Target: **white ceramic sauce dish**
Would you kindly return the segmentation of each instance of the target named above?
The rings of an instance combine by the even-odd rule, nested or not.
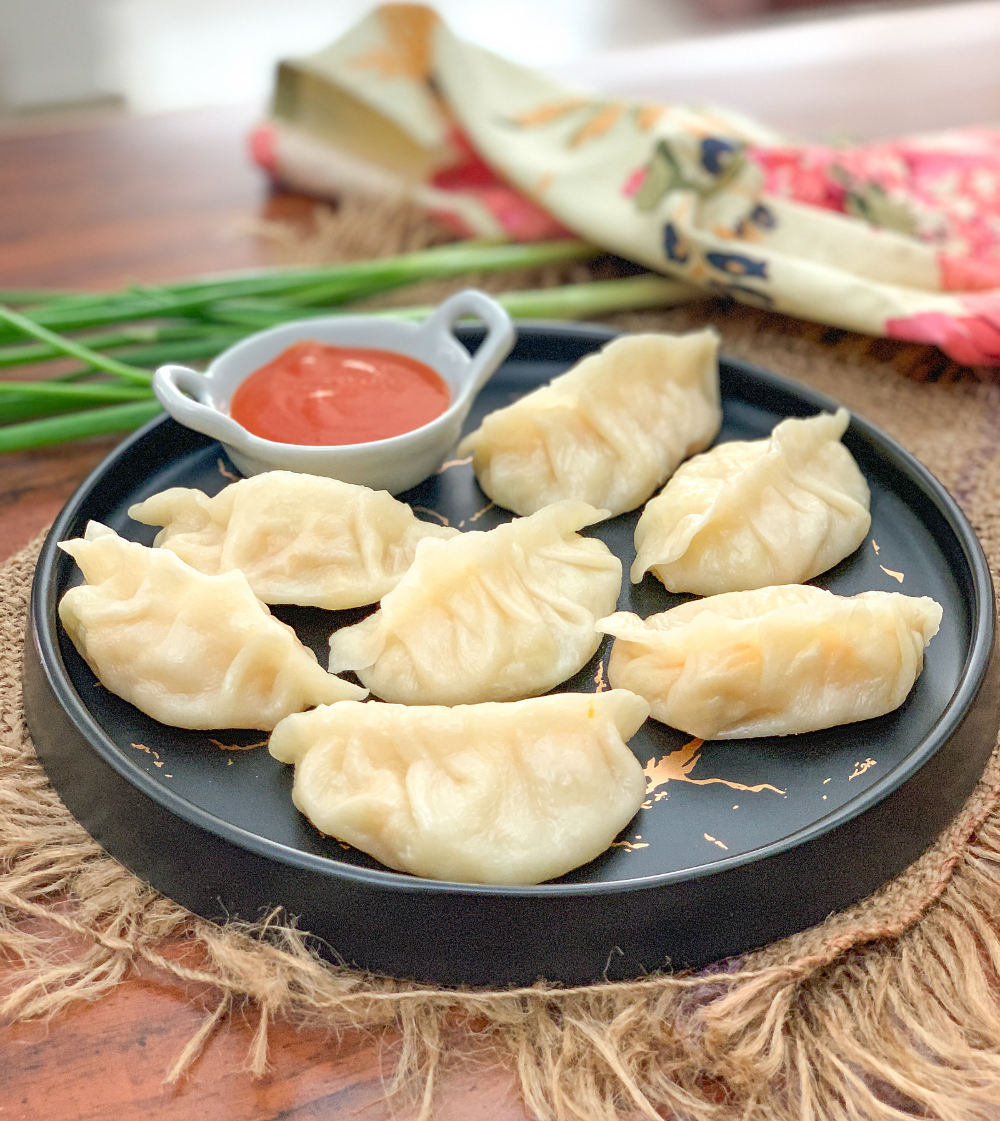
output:
[[[517,333],[506,311],[484,292],[468,288],[448,298],[421,324],[372,315],[339,315],[295,321],[248,336],[218,356],[203,374],[179,365],[164,365],[154,374],[153,389],[164,409],[179,423],[221,441],[234,465],[246,476],[279,469],[325,476],[398,494],[422,482],[435,471],[458,442],[462,425],[477,394],[513,348]],[[275,442],[252,434],[228,414],[232,397],[244,380],[293,345],[306,339],[334,346],[373,348],[402,354],[428,365],[447,383],[451,403],[444,413],[419,428],[397,436],[365,443],[323,446]],[[457,321],[470,316],[483,320],[487,334],[474,356],[453,335]]]

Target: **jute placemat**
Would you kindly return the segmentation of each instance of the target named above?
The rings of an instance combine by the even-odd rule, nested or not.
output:
[[[12,1019],[51,1015],[78,999],[94,999],[144,964],[181,984],[202,984],[219,996],[200,1031],[178,1058],[171,1078],[184,1071],[217,1025],[236,1007],[251,1001],[261,1013],[248,1067],[257,1074],[266,1067],[268,1024],[281,1017],[303,1027],[393,1029],[402,1034],[395,1086],[417,1091],[422,1116],[433,1117],[435,1086],[447,1064],[476,1055],[497,1055],[515,1068],[528,1109],[542,1121],[597,1121],[625,1115],[702,1121],[887,1121],[915,1116],[964,1121],[997,1117],[1000,1095],[1000,757],[994,753],[983,779],[958,818],[923,858],[876,894],[808,931],[692,976],[654,975],[636,982],[564,988],[543,985],[507,992],[434,990],[336,968],[312,956],[302,935],[276,918],[260,927],[216,926],[198,919],[151,890],[104,853],[65,810],[37,763],[21,714],[20,672],[26,608],[38,541],[0,570],[0,951],[21,964],[16,985],[0,1007]],[[962,371],[925,350],[849,336],[744,308],[708,302],[663,312],[617,317],[623,327],[682,329],[711,320],[722,331],[726,351],[784,373],[829,394],[891,433],[928,465],[962,504],[986,549],[995,574],[1000,556],[1000,387],[962,380]]]

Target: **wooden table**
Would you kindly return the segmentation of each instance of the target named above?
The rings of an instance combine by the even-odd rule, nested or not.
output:
[[[132,280],[151,281],[267,263],[267,254],[252,225],[263,214],[302,212],[302,200],[269,193],[244,155],[244,138],[253,115],[243,110],[212,110],[141,119],[114,118],[8,129],[0,135],[0,286],[108,287]],[[162,1088],[163,1075],[201,1020],[202,1010],[187,994],[150,976],[127,981],[99,1003],[80,1006],[49,1024],[28,1023],[0,1029],[0,1116],[6,1121],[182,1121],[226,1115],[246,1121],[282,1118],[313,1121],[362,1115],[370,1121],[388,1116],[381,1099],[382,1064],[379,1043],[356,1035],[335,1043],[315,1033],[297,1033],[280,1025],[272,1032],[272,1074],[257,1084],[240,1071],[252,1028],[238,1019],[214,1038],[186,1080],[173,1090]],[[114,444],[106,440],[0,458],[0,554],[6,559],[48,524],[74,488]],[[914,127],[905,102],[880,96],[881,64],[859,47],[854,57],[788,73],[781,97],[791,106],[802,91],[816,135],[838,131],[870,136],[871,111],[877,102],[879,131]],[[940,7],[941,45],[935,56],[934,126],[1000,119],[1000,70],[988,42],[971,57],[948,33],[951,7]],[[525,1118],[508,1071],[454,1077],[441,1092],[437,1120],[512,1121]],[[752,82],[739,98],[727,79],[708,68],[692,85],[699,93],[757,112]],[[896,58],[893,72],[915,83],[928,60],[924,49],[907,67]],[[836,20],[811,22],[816,44],[827,41]],[[763,103],[773,96],[774,77],[756,89]],[[952,97],[942,73],[955,75]],[[941,358],[927,351],[927,363]]]

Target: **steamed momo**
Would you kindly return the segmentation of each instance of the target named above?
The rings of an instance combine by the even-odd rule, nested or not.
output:
[[[273,732],[268,749],[275,758],[295,765],[293,801],[319,830],[363,850],[390,867],[433,879],[496,884],[535,883],[561,875],[601,854],[637,812],[644,797],[645,781],[641,766],[625,743],[647,719],[649,704],[625,690],[594,694],[566,693],[509,703],[486,703],[452,708],[342,703],[287,717]]]
[[[426,539],[419,543],[413,563],[376,612],[358,624],[336,631],[330,638],[330,672],[352,670],[375,695],[389,701],[418,705],[450,705],[517,699],[546,692],[582,668],[601,642],[593,623],[615,607],[621,586],[621,563],[601,541],[582,537],[576,531],[601,519],[603,513],[581,502],[564,502],[486,532],[467,532],[449,540]]]
[[[787,419],[777,425],[768,440],[726,442],[682,465],[660,494],[648,503],[635,528],[636,559],[631,570],[632,582],[639,582],[650,569],[669,591],[709,595],[807,581],[841,561],[861,544],[871,524],[869,488],[850,452],[840,442],[850,420],[846,408],[833,414],[822,414],[806,419]]]
[[[417,542],[426,537],[450,538],[459,531],[419,520],[408,506],[386,492],[296,472],[272,471],[233,483],[211,498],[198,490],[173,487],[129,508],[130,517],[146,524],[164,526],[153,544],[171,551],[199,571],[212,575],[237,569],[244,573],[255,595],[266,603],[304,605],[336,610],[376,603],[397,581],[412,561]]]
[[[192,729],[243,728],[270,730],[283,717],[313,705],[364,697],[365,691],[322,670],[313,652],[301,644],[292,629],[270,615],[238,571],[218,576],[204,576],[167,550],[157,550],[124,540],[107,527],[91,521],[84,538],[60,542],[60,547],[76,559],[87,583],[68,589],[59,603],[59,616],[74,645],[105,687],[163,724]]]
[[[650,701],[652,717],[702,739],[779,736],[821,729],[883,715],[902,705],[922,668],[924,649],[939,629],[943,609],[932,598],[873,591],[847,598],[811,586],[791,585],[725,594],[690,602],[644,620],[623,611],[599,622],[599,630],[615,636],[607,675],[613,686],[632,690]]]
[[[645,334],[620,337],[564,374],[507,407],[493,412],[459,446],[457,455],[472,453],[475,473],[483,491],[498,504],[525,516],[563,499],[578,499],[617,515],[641,505],[670,476],[683,459],[709,446],[721,425],[717,335],[710,329],[685,335]]]

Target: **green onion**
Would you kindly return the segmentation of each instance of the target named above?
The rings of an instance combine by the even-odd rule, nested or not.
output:
[[[597,255],[601,251],[575,240],[523,244],[489,244],[460,242],[408,254],[307,270],[287,270],[190,285],[187,290],[162,289],[109,296],[74,307],[72,299],[61,307],[59,301],[32,311],[35,324],[61,331],[123,321],[155,317],[193,310],[223,299],[245,296],[287,294],[321,284],[328,285],[325,299],[332,304],[383,291],[420,279],[441,278],[472,272],[505,270],[585,259]]]
[[[128,349],[124,354],[130,361],[152,367],[171,362],[183,362],[198,359],[213,358],[246,336],[247,331],[234,329],[227,332],[222,327],[216,327],[213,334],[188,339],[184,339]]]
[[[77,294],[53,289],[0,289],[0,303],[11,305],[40,304],[51,302],[57,299],[71,297]]]
[[[11,426],[16,423],[59,414],[66,414],[68,410],[84,409],[95,406],[99,402],[87,401],[74,404],[58,398],[45,398],[35,395],[10,394],[3,397],[0,403],[0,431],[4,431],[4,426]],[[148,400],[152,395],[146,394],[134,400]]]
[[[34,396],[56,400],[79,402],[82,406],[88,403],[129,401],[149,398],[151,394],[148,389],[133,388],[112,384],[79,384],[47,381],[33,382],[0,381],[0,420],[4,406],[4,398],[8,395]]]
[[[77,338],[76,342],[93,350],[102,350],[188,339],[220,336],[220,328],[196,319],[189,319],[177,323],[132,325],[115,332],[93,333]],[[13,345],[0,346],[0,368],[51,360],[66,352],[62,349],[46,343],[29,343]]]
[[[87,409],[51,418],[0,427],[0,452],[17,451],[96,436],[129,431],[158,415],[162,410],[158,400],[150,400],[99,408]]]
[[[148,371],[119,362],[72,340],[60,336],[9,308],[0,305],[0,320],[21,331],[53,347],[61,353],[76,357],[97,369],[134,382],[149,384],[153,375]]]
[[[164,362],[210,359],[253,331],[298,319],[347,313],[421,319],[434,309],[425,305],[379,309],[343,306],[418,280],[582,260],[600,252],[581,242],[571,240],[529,245],[463,242],[394,257],[319,268],[260,271],[157,286],[136,286],[113,293],[62,293],[31,290],[0,290],[0,295],[23,309],[18,312],[0,303],[0,336],[11,339],[26,334],[36,341],[0,344],[0,368],[12,368],[69,356],[84,366],[43,380],[0,382],[0,451],[12,451],[129,430],[158,414],[161,408],[151,394],[151,368]],[[516,318],[579,318],[632,309],[669,306],[701,295],[701,291],[679,281],[649,274],[619,279],[503,293],[494,297]],[[85,332],[67,338],[53,329]],[[113,330],[85,330],[114,324]]]
[[[149,400],[152,396],[149,390],[105,383],[78,385],[62,382],[0,382],[0,424],[9,424],[48,415],[105,404]]]
[[[686,283],[649,274],[634,277],[493,294],[494,298],[515,318],[580,318],[623,310],[670,306],[693,299],[704,293]],[[286,301],[245,299],[221,302],[205,310],[214,321],[260,330],[289,321],[338,314],[357,314],[357,309],[324,310],[288,306]],[[434,310],[430,305],[377,309],[364,309],[364,313],[393,318],[421,319]]]
[[[536,319],[577,319],[589,316],[610,314],[617,311],[667,307],[686,302],[704,294],[685,282],[652,275],[641,275],[634,277],[568,285],[539,289],[499,293],[494,298],[515,318]],[[410,317],[421,317],[434,309],[410,309]]]
[[[68,408],[73,409],[72,405],[68,406],[64,401],[57,399],[47,399],[32,395],[17,395],[13,394],[5,397],[0,404],[0,432],[7,425],[66,412]]]

